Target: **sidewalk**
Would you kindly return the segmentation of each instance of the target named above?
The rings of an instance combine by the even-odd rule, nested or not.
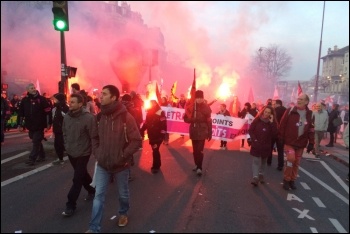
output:
[[[343,137],[338,136],[334,145],[334,147],[325,147],[329,142],[329,132],[327,135],[327,138],[323,139],[322,140],[320,144],[321,146],[321,150],[325,151],[321,154],[320,158],[321,157],[331,157],[336,160],[342,163],[348,167],[349,167],[349,149],[346,149],[344,142],[342,138]]]

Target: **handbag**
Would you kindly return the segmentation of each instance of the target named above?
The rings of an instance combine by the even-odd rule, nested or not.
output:
[[[340,116],[339,116],[333,120],[332,123],[334,126],[335,127],[337,127],[343,124],[343,122]]]

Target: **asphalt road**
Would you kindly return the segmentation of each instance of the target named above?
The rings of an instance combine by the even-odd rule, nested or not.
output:
[[[229,142],[227,151],[219,149],[220,141],[213,141],[206,143],[202,177],[198,177],[192,170],[194,166],[191,143],[187,135],[183,138],[176,134],[170,134],[170,144],[161,146],[162,167],[160,173],[153,175],[150,170],[152,161],[152,151],[146,139],[143,150],[135,154],[136,163],[131,172],[135,179],[130,182],[131,206],[129,213],[129,224],[123,228],[117,227],[118,199],[115,183],[110,184],[106,198],[102,228],[102,232],[112,233],[117,232],[132,233],[161,232],[172,233],[205,232],[214,233],[251,232],[281,233],[292,232],[300,233],[321,232],[328,233],[349,232],[349,191],[348,182],[344,180],[348,172],[348,167],[330,158],[315,159],[311,157],[302,159],[299,177],[296,184],[299,189],[287,191],[282,189],[282,172],[276,170],[278,159],[274,156],[272,166],[266,168],[265,176],[267,183],[254,188],[250,183],[252,176],[252,159],[247,148],[239,148],[240,141]],[[14,138],[6,138],[6,143],[1,150],[1,179],[2,183],[1,194],[1,232],[7,232],[66,233],[85,232],[88,228],[92,203],[83,200],[87,193],[83,188],[78,200],[77,209],[74,215],[68,218],[61,215],[65,208],[66,197],[72,183],[73,171],[68,161],[62,166],[53,166],[49,163],[55,159],[51,138],[44,144],[47,154],[47,161],[30,168],[24,164],[29,154],[13,159],[10,158],[31,149],[25,136],[21,140]],[[89,171],[93,174],[94,162],[92,158],[89,163]]]

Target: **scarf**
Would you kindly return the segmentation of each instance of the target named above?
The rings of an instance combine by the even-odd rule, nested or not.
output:
[[[104,115],[109,115],[113,113],[117,110],[117,101],[115,101],[111,103],[106,105],[101,105],[101,114]]]

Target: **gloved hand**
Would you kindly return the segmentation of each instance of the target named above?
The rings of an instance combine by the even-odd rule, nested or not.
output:
[[[310,153],[314,148],[314,144],[309,143],[307,147],[307,151],[306,149],[307,153]]]
[[[208,142],[212,139],[212,135],[209,135],[207,138]]]

